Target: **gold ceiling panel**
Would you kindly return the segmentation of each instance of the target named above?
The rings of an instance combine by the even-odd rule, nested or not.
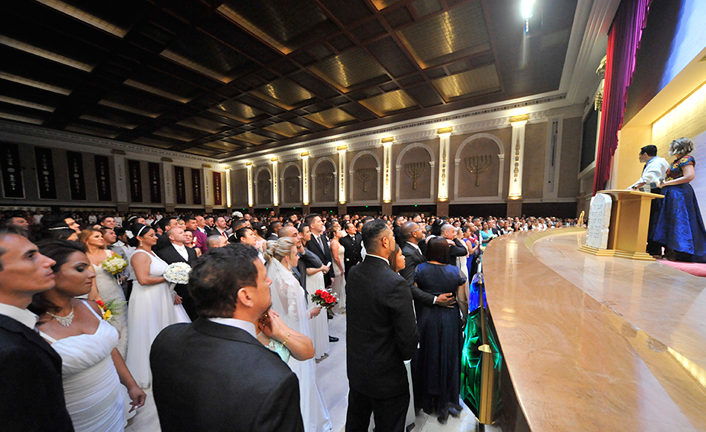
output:
[[[304,101],[314,98],[314,95],[302,87],[287,78],[280,78],[251,92],[252,95],[286,109],[291,110],[296,105]]]
[[[6,36],[0,35],[0,44],[23,51],[30,54],[71,67],[87,72],[91,72],[95,65],[90,65],[47,50]]]
[[[36,103],[19,99],[6,96],[0,94],[0,102],[21,106],[47,112],[54,112],[55,108],[50,106]]]
[[[174,62],[198,72],[217,80],[225,84],[229,83],[233,79],[204,66],[168,49],[163,51],[160,55]]]
[[[357,47],[356,48],[346,51],[336,56],[315,64],[309,68],[311,71],[340,90],[345,92],[355,85],[386,74],[386,70],[369,54],[363,48]]]
[[[220,123],[205,119],[201,117],[196,116],[179,121],[177,124],[201,131],[212,133],[217,133],[222,131],[226,126]]]
[[[91,135],[114,139],[120,134],[115,132],[102,129],[85,125],[72,124],[66,127],[65,130],[78,133]]]
[[[182,141],[190,141],[197,138],[198,134],[184,131],[168,127],[164,127],[152,133],[155,135],[169,138]]]
[[[232,138],[246,142],[251,143],[249,144],[259,145],[271,140],[271,138],[265,137],[254,133],[249,131],[233,136]]]
[[[433,84],[442,95],[447,102],[456,98],[477,94],[488,93],[494,91],[500,90],[500,84],[495,65],[493,64],[473,70],[437,79],[432,81]]]
[[[141,137],[132,141],[135,143],[147,145],[152,147],[156,147],[160,148],[167,149],[171,148],[174,144],[172,143],[154,139],[146,137]]]
[[[84,114],[78,118],[98,123],[132,130],[138,126],[137,124],[131,124],[119,121],[117,121],[102,117],[88,114]]]
[[[265,129],[283,136],[288,137],[293,137],[309,131],[309,130],[303,127],[293,123],[287,121],[271,125],[264,128]]]
[[[218,150],[225,151],[232,151],[237,150],[241,148],[241,146],[231,143],[223,141],[214,141],[216,142],[207,143],[202,146],[202,147],[206,147]]]
[[[398,2],[400,0],[371,0],[373,4],[376,8],[378,10],[382,10]]]
[[[131,79],[128,79],[122,83],[131,87],[139,89],[144,91],[150,93],[172,100],[183,103],[187,103],[191,101],[191,98],[183,97],[157,88]]]
[[[312,114],[306,115],[305,118],[328,128],[332,128],[345,123],[355,120],[355,117],[349,114],[345,111],[339,108],[333,108],[331,109]]]
[[[250,122],[253,118],[263,114],[263,112],[250,106],[234,101],[230,100],[212,107],[209,111],[223,116],[229,118],[246,123]]]
[[[128,30],[117,25],[111,23],[85,11],[59,0],[37,0],[38,2],[74,18],[87,24],[100,29],[116,36],[122,38],[127,34]]]
[[[418,104],[407,93],[402,90],[396,90],[366,99],[359,102],[364,106],[375,113],[380,116],[384,116],[392,112],[416,106]]]
[[[426,68],[440,64],[462,56],[470,55],[491,49],[490,40],[481,3],[479,0],[475,0],[461,5],[455,8],[412,25],[397,32],[399,37],[422,68]]]
[[[44,120],[36,118],[29,117],[8,113],[0,111],[0,119],[4,119],[22,122],[32,124],[39,125],[43,124]]]
[[[198,147],[194,147],[183,150],[184,152],[196,155],[205,156],[215,156],[216,154],[223,153],[220,151],[214,150]]]
[[[69,95],[71,92],[71,90],[39,81],[33,80],[27,78],[12,74],[3,72],[0,71],[0,79],[1,79],[36,88],[64,95]]]

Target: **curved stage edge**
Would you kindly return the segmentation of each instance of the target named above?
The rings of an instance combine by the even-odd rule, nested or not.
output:
[[[506,366],[505,379],[510,378],[514,392],[503,382],[505,396],[509,394],[505,412],[499,421],[504,430],[561,431],[706,431],[706,279],[693,276],[658,262],[645,262],[612,257],[596,257],[576,250],[585,241],[586,231],[580,228],[564,228],[536,233],[515,233],[492,240],[484,254],[483,261],[488,305],[503,353]]]

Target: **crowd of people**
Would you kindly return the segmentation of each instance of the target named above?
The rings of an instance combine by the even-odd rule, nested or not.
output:
[[[482,250],[495,238],[515,231],[553,229],[576,222],[554,218],[439,217],[417,214],[406,217],[312,214],[305,215],[245,214],[118,214],[4,212],[0,238],[0,417],[9,430],[123,431],[129,417],[146,402],[144,388],[153,390],[162,430],[231,430],[233,424],[244,425],[237,430],[325,432],[333,427],[316,374],[315,363],[325,360],[338,337],[329,333],[328,317],[346,315],[349,392],[347,431],[366,430],[372,413],[377,430],[404,430],[421,408],[445,424],[449,415],[459,415],[459,382],[463,319],[467,312],[468,282],[477,271]],[[169,284],[164,275],[168,264],[184,262],[192,268],[188,284]],[[338,298],[335,307],[326,309],[312,300],[323,289]],[[117,255],[129,263],[125,269],[113,275],[103,264]]]

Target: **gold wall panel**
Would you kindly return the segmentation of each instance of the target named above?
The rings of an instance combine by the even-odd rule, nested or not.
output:
[[[486,51],[491,49],[490,40],[482,8],[480,1],[475,0],[461,5],[453,9],[412,25],[396,33],[422,68],[428,68],[462,56]]]
[[[432,81],[433,84],[442,95],[446,101],[465,96],[482,93],[486,93],[499,90],[500,85],[495,65],[494,64],[469,71],[437,79]]]
[[[402,90],[397,90],[395,91],[386,93],[363,100],[358,102],[381,117],[393,112],[412,107],[417,105],[415,101],[407,93]]]

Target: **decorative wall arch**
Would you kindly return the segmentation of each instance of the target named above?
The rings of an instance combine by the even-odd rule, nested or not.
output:
[[[268,173],[270,181],[270,185],[267,189],[271,189],[271,182],[275,180],[273,178],[271,169],[267,165],[259,167],[256,171],[253,179],[254,187],[255,205],[273,205],[272,201],[266,203],[260,202],[259,179],[261,172],[265,171]],[[273,199],[272,195],[270,190],[270,196],[271,200]]]
[[[327,157],[319,157],[315,162],[311,170],[311,179],[312,189],[311,193],[312,197],[312,203],[318,204],[333,205],[337,205],[338,196],[337,177],[338,172],[337,165],[331,158]],[[326,161],[330,162],[333,167],[334,185],[334,201],[320,202],[317,201],[316,192],[316,171],[318,167],[321,163]]]
[[[287,162],[283,167],[280,172],[280,186],[279,190],[281,191],[280,203],[283,204],[287,201],[285,198],[286,189],[285,180],[286,176],[285,175],[289,168],[294,167],[297,172],[297,176],[299,187],[299,201],[295,203],[286,203],[289,204],[293,204],[300,205],[303,200],[303,194],[301,182],[302,173],[301,168],[298,162]]]
[[[354,196],[355,189],[353,186],[354,183],[355,167],[356,162],[362,157],[366,155],[371,155],[374,159],[376,163],[377,179],[377,187],[376,191],[377,195],[376,204],[378,204],[381,200],[381,169],[382,165],[380,160],[378,156],[373,152],[368,150],[364,150],[356,153],[356,154],[352,159],[349,166],[349,178],[350,190],[349,194],[351,202],[355,202],[355,194]]]
[[[409,199],[403,200],[399,198],[400,192],[400,175],[402,166],[401,164],[405,153],[415,148],[423,148],[429,153],[430,157],[431,176],[430,187],[430,194],[429,198],[431,203],[434,203],[435,187],[435,159],[434,154],[430,147],[422,143],[417,142],[405,146],[400,153],[397,158],[395,166],[396,176],[395,181],[395,203],[416,203],[419,201],[415,199]]]
[[[498,191],[498,199],[503,199],[503,188],[505,148],[502,142],[497,136],[486,133],[479,133],[471,136],[464,140],[459,147],[455,155],[454,192],[454,201],[459,203],[458,194],[459,176],[461,157],[462,152],[465,147],[472,142],[479,139],[488,139],[495,143],[498,148],[497,156],[499,160]],[[459,200],[462,202],[487,201],[488,197],[471,198],[466,198]]]

